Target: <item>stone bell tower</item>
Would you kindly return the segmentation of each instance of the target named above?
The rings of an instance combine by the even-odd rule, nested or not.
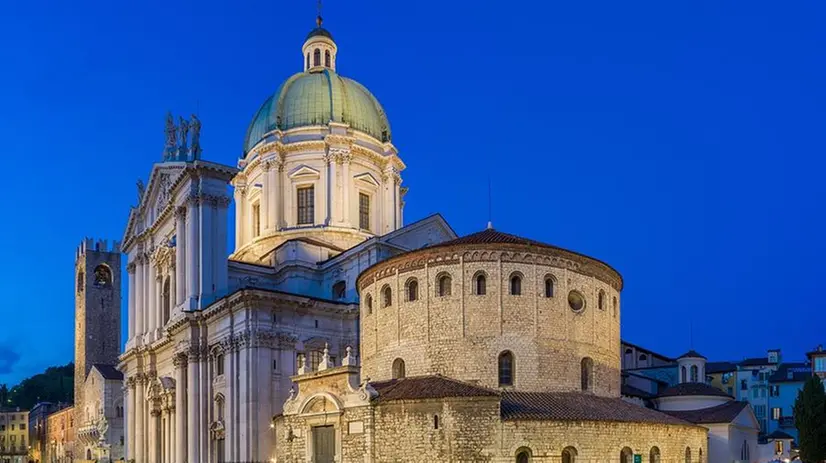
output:
[[[83,398],[83,390],[85,379],[93,364],[117,365],[121,344],[121,262],[120,243],[114,242],[110,247],[105,240],[86,239],[77,247],[75,265],[75,340],[74,401],[76,418],[81,418],[84,409]]]

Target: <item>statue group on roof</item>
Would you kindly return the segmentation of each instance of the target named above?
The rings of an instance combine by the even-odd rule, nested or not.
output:
[[[201,122],[195,114],[192,114],[189,122],[180,115],[177,127],[172,113],[168,113],[166,118],[165,133],[166,139],[164,153],[164,161],[191,161],[199,159],[201,151],[200,142],[200,138]]]

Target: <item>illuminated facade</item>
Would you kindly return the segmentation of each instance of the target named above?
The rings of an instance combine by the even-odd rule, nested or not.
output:
[[[355,285],[359,272],[383,259],[416,248],[456,237],[441,216],[435,215],[403,227],[402,161],[393,145],[389,123],[379,102],[360,84],[335,72],[339,51],[330,33],[319,25],[307,37],[301,49],[302,68],[264,102],[250,124],[237,168],[203,160],[198,117],[167,119],[167,141],[162,162],[154,164],[147,185],[139,184],[139,202],[131,211],[121,249],[128,255],[128,338],[119,367],[125,376],[126,430],[126,457],[141,462],[267,461],[273,454],[272,416],[280,412],[300,363],[319,364],[325,347],[333,357],[343,358],[346,347],[358,348],[358,297]],[[235,223],[235,247],[228,259],[227,238],[229,219]],[[234,187],[235,218],[227,218],[230,184]]]

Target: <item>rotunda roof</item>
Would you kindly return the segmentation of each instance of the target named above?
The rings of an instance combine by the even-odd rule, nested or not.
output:
[[[490,227],[482,231],[430,246],[410,251],[379,262],[362,272],[358,278],[360,280],[366,275],[377,268],[390,266],[401,260],[447,248],[461,248],[465,249],[480,248],[515,251],[521,252],[530,251],[554,255],[576,261],[580,265],[577,271],[600,278],[609,283],[615,285],[618,290],[622,290],[623,282],[621,274],[615,269],[606,263],[590,256],[545,243],[515,235],[498,231]]]
[[[266,134],[276,129],[287,130],[300,127],[325,125],[330,122],[347,123],[354,129],[365,133],[383,142],[390,141],[391,137],[389,122],[382,107],[378,101],[365,87],[354,80],[339,75],[329,69],[325,69],[320,72],[304,72],[296,74],[286,80],[276,92],[264,101],[249,126],[244,144],[244,155],[265,138]]]
[[[694,396],[703,396],[726,397],[730,398],[732,397],[719,389],[704,383],[691,382],[687,383],[681,383],[671,387],[662,392],[658,397]]]

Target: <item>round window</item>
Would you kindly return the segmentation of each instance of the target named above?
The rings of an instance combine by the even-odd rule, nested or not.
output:
[[[569,292],[568,298],[568,302],[570,307],[573,311],[578,312],[582,311],[585,307],[585,300],[581,293],[574,290]]]

